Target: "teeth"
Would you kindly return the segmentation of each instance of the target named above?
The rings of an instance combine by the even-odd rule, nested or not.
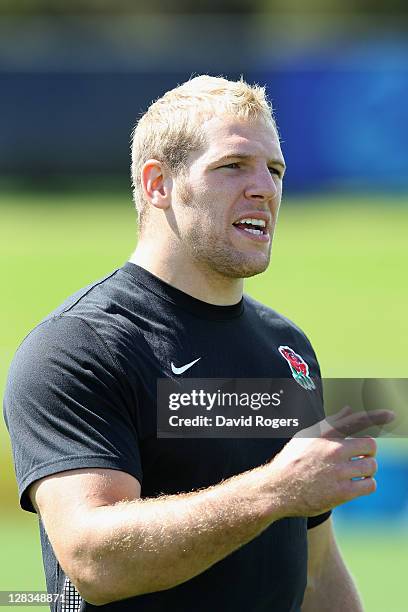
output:
[[[244,219],[239,220],[239,223],[244,224],[244,223],[261,227],[265,227],[266,226],[266,222],[265,221],[261,219],[246,218]]]
[[[253,234],[260,235],[264,233],[260,230],[248,228],[244,228],[244,232],[245,231]]]

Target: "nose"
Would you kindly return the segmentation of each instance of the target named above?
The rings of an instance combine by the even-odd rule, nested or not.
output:
[[[258,172],[251,183],[245,188],[245,197],[251,200],[266,201],[273,199],[278,195],[278,187],[268,168],[266,171]]]

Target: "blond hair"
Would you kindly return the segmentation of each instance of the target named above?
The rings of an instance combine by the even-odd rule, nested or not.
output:
[[[131,169],[134,201],[138,212],[140,228],[142,227],[147,209],[141,182],[141,172],[143,164],[151,158],[161,161],[174,177],[186,168],[189,154],[203,147],[206,141],[201,125],[213,116],[228,115],[244,120],[261,119],[276,126],[272,107],[265,93],[265,88],[258,85],[250,85],[242,79],[234,82],[221,77],[202,75],[193,78],[168,92],[154,102],[136,124],[132,134],[132,164]]]

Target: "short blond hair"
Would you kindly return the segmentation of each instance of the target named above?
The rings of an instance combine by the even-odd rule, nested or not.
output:
[[[276,127],[272,106],[266,95],[265,88],[258,85],[249,85],[242,78],[238,81],[231,81],[221,77],[202,75],[193,78],[166,93],[152,104],[136,124],[132,134],[132,163],[131,170],[134,201],[138,212],[140,228],[142,227],[146,210],[146,203],[141,182],[141,172],[143,164],[150,158],[160,160],[175,177],[186,168],[189,154],[203,147],[206,141],[202,126],[203,122],[214,116],[229,115],[243,120],[262,119]]]

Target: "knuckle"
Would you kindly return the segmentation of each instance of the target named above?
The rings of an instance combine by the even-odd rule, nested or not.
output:
[[[367,458],[359,460],[355,462],[355,471],[357,475],[368,476],[372,475],[376,470],[376,461],[371,458],[372,457],[367,457]]]
[[[368,465],[369,471],[373,473],[373,474],[377,472],[378,468],[378,464],[375,458],[371,457],[372,458],[368,458]]]
[[[376,490],[376,483],[375,479],[371,477],[368,477],[363,480],[359,481],[357,481],[358,485],[355,492],[355,497],[358,497],[364,495],[369,495],[375,492]]]
[[[377,462],[375,458],[370,456],[362,458],[353,461],[353,463],[356,469],[361,471],[363,473],[365,472],[370,473],[376,471],[378,466],[377,467]]]
[[[375,438],[369,438],[370,442],[370,446],[371,452],[375,455],[377,451],[377,444],[376,440],[373,439]]]
[[[375,439],[370,437],[366,439],[369,449],[372,454],[376,454],[377,450],[377,443]]]
[[[373,493],[376,491],[377,485],[376,480],[373,478],[368,478],[365,480],[367,487],[368,494],[369,493]]]

